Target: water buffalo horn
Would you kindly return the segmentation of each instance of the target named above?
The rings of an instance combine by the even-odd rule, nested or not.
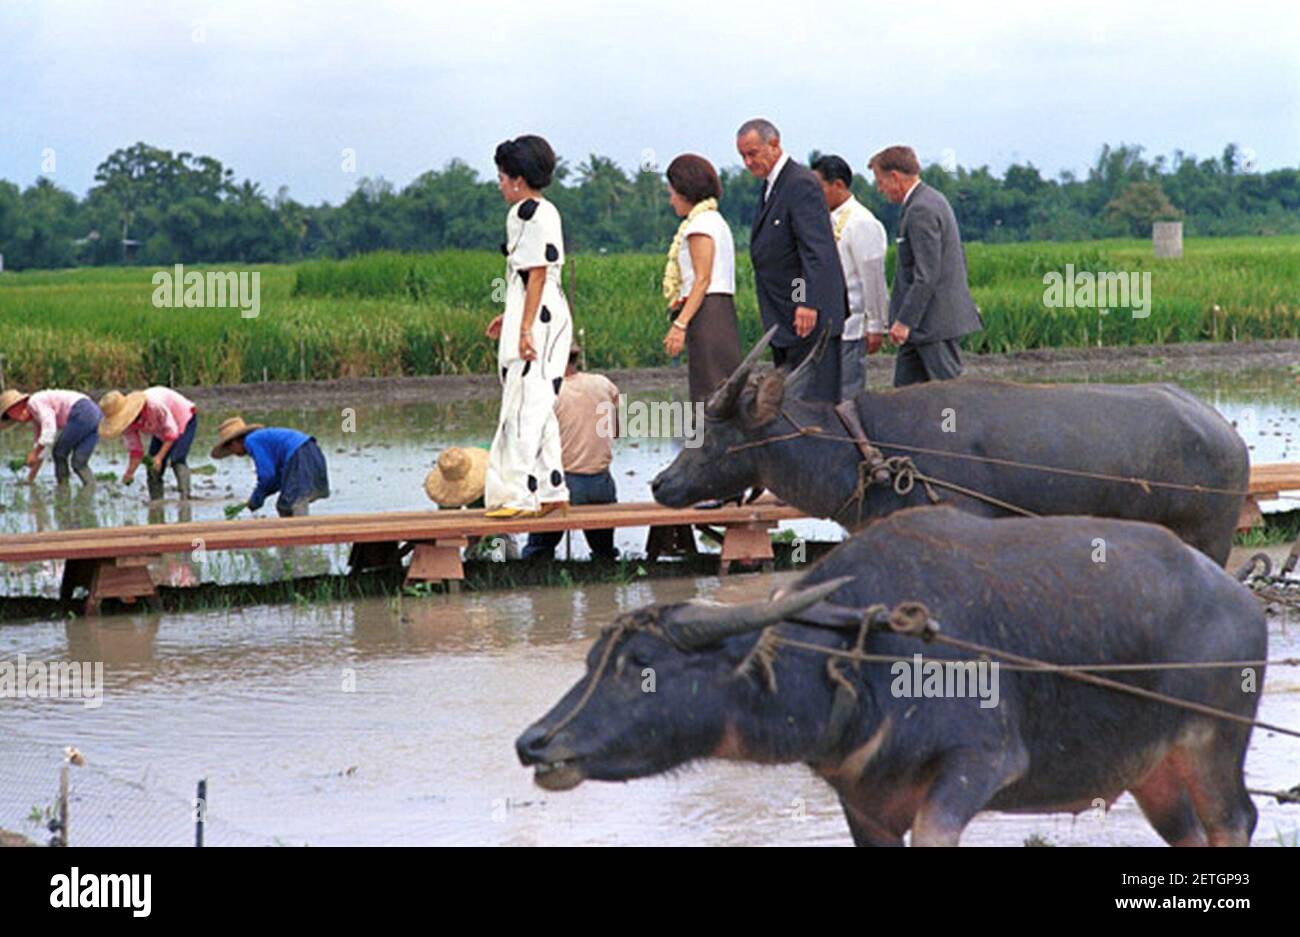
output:
[[[803,385],[810,374],[812,366],[820,360],[826,349],[829,338],[829,333],[827,329],[823,329],[814,348],[787,377],[785,383],[785,391],[790,397],[795,398],[803,396]]]
[[[853,580],[853,576],[843,576],[811,586],[791,591],[771,601],[734,606],[696,602],[685,603],[673,612],[669,625],[677,642],[683,646],[693,648],[707,646],[731,636],[757,630],[795,615],[822,600],[845,584]]]
[[[734,413],[736,402],[752,368],[777,331],[777,327],[773,326],[760,339],[723,385],[718,387],[706,403],[706,414],[717,419],[725,419]]]

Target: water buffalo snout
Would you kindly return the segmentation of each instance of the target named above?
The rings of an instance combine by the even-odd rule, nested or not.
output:
[[[535,723],[523,732],[516,741],[516,751],[522,765],[529,766],[542,762],[547,761],[542,755],[548,744],[547,731],[540,723]]]

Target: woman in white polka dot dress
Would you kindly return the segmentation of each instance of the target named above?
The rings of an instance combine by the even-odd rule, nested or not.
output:
[[[554,152],[542,137],[528,135],[500,144],[495,155],[501,193],[511,207],[506,218],[507,239],[502,247],[507,259],[507,287],[504,313],[494,319],[486,333],[498,341],[498,374],[503,386],[502,404],[487,471],[485,496],[486,516],[500,518],[538,517],[568,506],[569,493],[564,480],[559,427],[554,405],[563,381],[573,331],[569,308],[561,287],[564,250],[560,215],[554,206],[541,193],[550,182],[556,163]]]

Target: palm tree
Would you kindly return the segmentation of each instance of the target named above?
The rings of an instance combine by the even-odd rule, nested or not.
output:
[[[595,204],[606,222],[612,222],[615,211],[622,201],[633,192],[633,187],[622,169],[610,158],[591,154],[589,160],[578,167],[579,182],[584,191]]]

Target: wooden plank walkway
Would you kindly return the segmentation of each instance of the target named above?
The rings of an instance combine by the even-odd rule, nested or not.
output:
[[[1283,491],[1300,491],[1300,463],[1267,463],[1252,466],[1249,487],[1250,495],[1258,500],[1269,500],[1275,498]]]
[[[209,521],[0,535],[0,562],[17,563],[66,559],[61,594],[68,601],[79,585],[87,589],[86,612],[93,615],[104,597],[132,602],[157,596],[146,565],[163,554],[192,553],[196,551],[290,547],[340,543],[352,544],[350,563],[354,571],[397,564],[410,552],[407,581],[443,581],[453,587],[464,576],[460,550],[469,545],[469,538],[504,534],[648,526],[647,557],[696,552],[691,527],[717,531],[722,539],[721,567],[724,574],[733,562],[757,564],[769,569],[773,558],[769,531],[781,521],[805,517],[796,509],[767,498],[751,505],[710,510],[666,508],[655,503],[629,503],[575,507],[540,518],[513,520],[487,519],[482,510],[442,510]]]
[[[453,587],[463,576],[461,552],[473,538],[502,534],[628,527],[649,527],[646,557],[696,552],[692,527],[714,531],[722,537],[721,569],[725,573],[733,562],[770,566],[773,556],[769,533],[780,521],[804,518],[796,508],[778,504],[769,495],[752,505],[711,510],[665,508],[652,502],[576,507],[540,519],[488,520],[482,510],[437,510],[197,522],[0,535],[0,562],[17,563],[66,559],[61,592],[69,600],[78,586],[87,588],[86,611],[93,614],[102,598],[119,598],[129,602],[157,596],[146,565],[155,557],[205,550],[251,549],[351,543],[350,565],[355,570],[398,564],[410,552],[407,581],[442,581]],[[1240,527],[1251,527],[1263,520],[1257,502],[1276,499],[1284,491],[1300,491],[1300,462],[1254,465]]]
[[[1266,463],[1252,466],[1248,487],[1249,495],[1243,508],[1238,525],[1238,529],[1248,529],[1263,523],[1263,516],[1258,503],[1264,501],[1277,500],[1282,493],[1288,491],[1300,491],[1300,463]]]

